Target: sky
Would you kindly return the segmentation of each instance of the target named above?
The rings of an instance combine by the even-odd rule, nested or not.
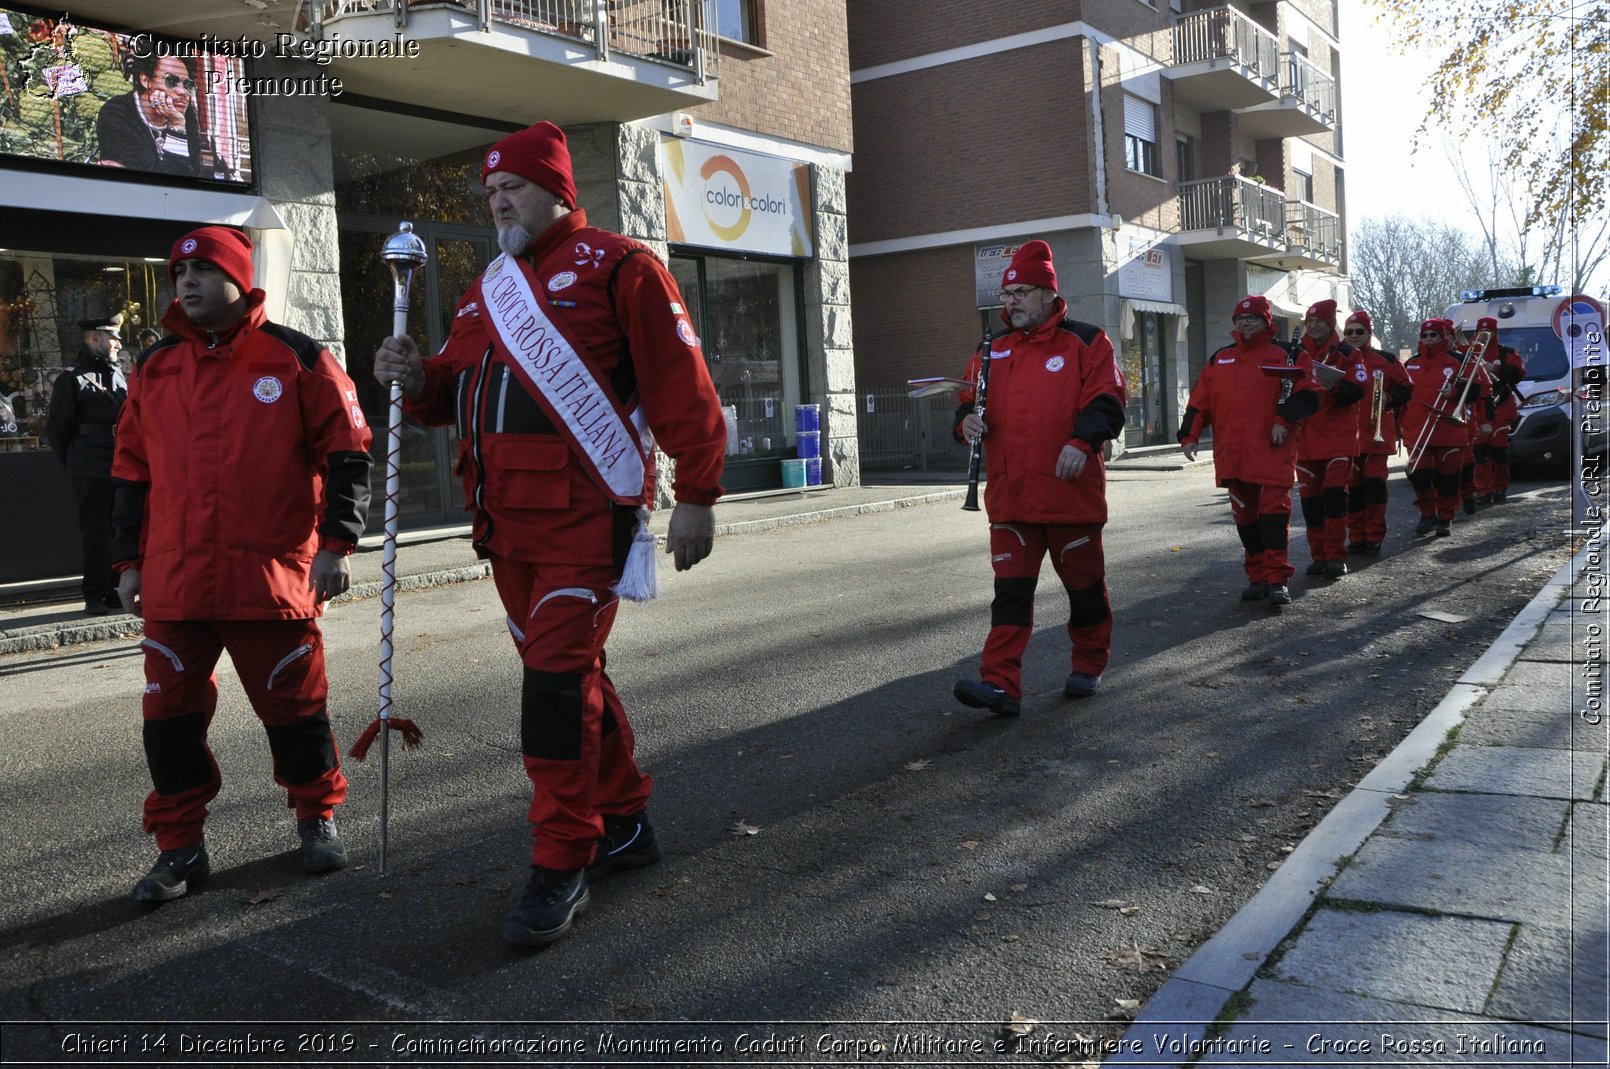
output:
[[[1477,229],[1469,220],[1471,208],[1455,177],[1448,169],[1440,135],[1434,131],[1425,148],[1411,154],[1414,136],[1430,100],[1423,83],[1436,65],[1433,57],[1406,57],[1394,49],[1391,28],[1376,22],[1376,9],[1357,0],[1342,0],[1340,7],[1341,39],[1344,48],[1342,85],[1347,198],[1350,225],[1399,213],[1418,220],[1442,222],[1471,230]]]

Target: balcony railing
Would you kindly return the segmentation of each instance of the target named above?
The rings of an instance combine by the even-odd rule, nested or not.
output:
[[[719,53],[709,14],[714,0],[300,0],[295,26],[316,38],[322,36],[323,25],[348,16],[392,12],[397,30],[407,28],[410,10],[454,7],[474,13],[483,29],[497,23],[589,43],[603,60],[613,53],[667,62],[694,70],[700,79],[714,75]]]
[[[1284,96],[1294,97],[1328,125],[1334,125],[1336,109],[1336,81],[1300,53],[1293,52],[1282,53],[1282,68],[1281,91]]]
[[[1186,232],[1230,228],[1276,241],[1283,240],[1287,229],[1286,204],[1283,193],[1236,174],[1221,177],[1180,182],[1181,230]]]
[[[1194,63],[1228,64],[1241,67],[1249,77],[1268,82],[1272,91],[1279,81],[1279,53],[1277,40],[1270,32],[1235,8],[1227,6],[1181,15],[1172,27],[1173,67]]]
[[[1323,260],[1338,263],[1341,258],[1341,227],[1339,215],[1304,201],[1288,201],[1286,205],[1286,228],[1288,245],[1302,249]]]

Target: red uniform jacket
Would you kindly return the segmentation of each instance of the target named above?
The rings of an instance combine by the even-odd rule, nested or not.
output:
[[[1178,436],[1180,443],[1195,445],[1206,428],[1213,427],[1213,456],[1217,481],[1221,486],[1232,480],[1289,488],[1295,481],[1297,424],[1320,407],[1320,398],[1312,382],[1309,356],[1299,349],[1296,365],[1304,374],[1295,381],[1289,399],[1281,403],[1281,379],[1259,370],[1261,365],[1287,365],[1289,352],[1271,341],[1272,332],[1264,330],[1247,339],[1232,331],[1236,343],[1212,354],[1191,393]],[[1270,431],[1276,422],[1289,428],[1285,442],[1278,447],[1270,443]]]
[[[1525,362],[1516,350],[1507,346],[1498,346],[1498,359],[1488,361],[1486,365],[1492,382],[1495,408],[1495,426],[1511,426],[1519,416],[1520,395],[1518,385],[1525,375]]]
[[[1359,426],[1358,403],[1365,395],[1369,377],[1356,349],[1342,343],[1334,334],[1321,345],[1305,335],[1301,343],[1305,355],[1313,364],[1321,363],[1343,371],[1345,377],[1329,390],[1317,389],[1317,379],[1313,381],[1321,401],[1319,409],[1303,421],[1297,431],[1299,459],[1321,461],[1345,457],[1350,458],[1359,455]]]
[[[474,288],[461,299],[448,341],[436,356],[424,362],[425,390],[406,403],[407,412],[425,425],[459,421],[459,466],[467,509],[473,512],[476,551],[536,563],[619,564],[635,522],[635,509],[615,507],[559,433],[529,389],[493,347]],[[524,254],[533,265],[547,313],[588,360],[597,378],[625,405],[640,404],[656,443],[678,463],[673,488],[677,500],[709,506],[720,497],[726,440],[724,419],[682,296],[666,267],[642,243],[587,225],[585,213],[578,209],[551,225]],[[653,500],[654,466],[650,458],[641,502]]]
[[[1455,423],[1444,417],[1455,414],[1454,407],[1465,386],[1457,377],[1461,360],[1448,353],[1446,344],[1421,342],[1419,353],[1404,364],[1412,383],[1412,396],[1402,418],[1404,440],[1412,450],[1421,441],[1427,424],[1436,412],[1435,425],[1426,440],[1432,448],[1469,445],[1472,430],[1470,423]],[[1470,389],[1468,402],[1477,404],[1479,412],[1486,408],[1492,394],[1486,374],[1478,368],[1476,382]],[[1466,413],[1458,413],[1462,420]]]
[[[1412,395],[1412,385],[1401,363],[1392,356],[1366,347],[1356,349],[1369,376],[1365,396],[1355,407],[1359,417],[1359,455],[1393,455],[1397,452],[1399,414]],[[1380,441],[1375,440],[1377,429],[1374,424],[1372,395],[1374,388],[1373,374],[1378,370],[1382,373],[1382,415],[1379,429]]]
[[[1125,384],[1106,334],[1097,326],[1066,318],[1067,305],[1058,297],[1046,321],[1029,332],[1013,329],[992,339],[984,418],[988,429],[984,447],[987,475],[985,507],[992,522],[1059,523],[1105,523],[1107,514],[1102,446],[1124,428]],[[1073,480],[1058,479],[1054,471],[1063,447],[1071,443],[1090,455],[1084,470]],[[973,391],[961,391],[957,423],[973,406]],[[966,370],[968,381],[977,382],[981,356],[975,353]]]
[[[135,369],[116,434],[113,562],[142,570],[143,615],[153,620],[306,619],[323,612],[309,587],[310,562],[318,549],[349,553],[363,531],[369,496],[369,432],[353,384],[329,351],[307,336],[265,321],[262,290],[252,290],[246,317],[219,337],[201,333],[175,303],[162,320],[173,335],[149,349]]]

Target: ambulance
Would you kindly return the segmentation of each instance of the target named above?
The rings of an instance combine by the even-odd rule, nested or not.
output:
[[[1521,395],[1519,417],[1509,441],[1512,463],[1557,466],[1570,464],[1572,427],[1578,422],[1573,417],[1573,379],[1569,350],[1559,331],[1561,306],[1570,302],[1556,285],[1463,291],[1458,302],[1443,313],[1468,338],[1475,336],[1477,320],[1489,316],[1498,322],[1500,344],[1515,349],[1525,362],[1526,374],[1518,386]]]

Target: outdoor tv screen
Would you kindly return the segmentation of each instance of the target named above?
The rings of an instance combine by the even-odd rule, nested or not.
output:
[[[251,184],[252,153],[245,94],[236,90],[245,79],[244,59],[205,51],[194,42],[174,41],[145,33],[125,34],[86,25],[65,17],[46,17],[0,5],[0,155],[234,185]]]

